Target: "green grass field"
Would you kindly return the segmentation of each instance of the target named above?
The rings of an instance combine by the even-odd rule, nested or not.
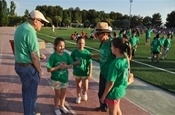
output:
[[[132,71],[136,77],[141,79],[147,82],[155,85],[162,88],[174,93],[175,93],[175,50],[174,52],[175,46],[175,41],[173,38],[172,43],[172,44],[166,60],[160,60],[160,62],[158,63],[154,62],[150,62],[152,61],[146,58],[150,56],[150,46],[146,45],[145,44],[145,36],[144,34],[140,36],[140,40],[137,48],[136,55],[133,59],[135,61],[132,61],[131,66]],[[51,36],[51,28],[45,27],[38,33],[38,36],[39,38],[49,42],[53,43],[54,39],[59,36],[59,37],[63,37],[66,41],[67,39],[66,45],[66,49],[71,50],[75,49],[77,45],[73,44],[72,45],[72,41],[74,43],[76,42],[74,40],[70,40],[70,35],[76,31],[76,32],[81,33],[82,29],[83,30],[89,35],[91,31],[91,29],[81,28],[65,28],[57,29],[55,30],[56,34],[56,36]],[[86,46],[91,47],[97,49],[99,48],[100,42],[97,40],[86,40]],[[95,50],[91,49],[87,48],[91,53],[99,53]],[[146,64],[152,65],[153,67],[152,67],[138,63],[137,62],[137,61]],[[154,67],[156,67],[161,68],[165,70],[165,71],[160,70]],[[153,38],[156,35],[152,35]],[[167,72],[167,70],[169,71],[171,72]]]

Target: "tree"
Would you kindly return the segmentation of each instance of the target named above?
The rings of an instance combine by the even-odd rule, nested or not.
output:
[[[64,26],[68,27],[70,25],[71,21],[70,19],[65,19],[63,20]]]
[[[152,18],[148,16],[147,16],[145,17],[144,17],[143,21],[143,25],[146,26],[150,26],[152,23],[151,24]]]
[[[45,26],[52,24],[53,23],[51,18],[50,17],[46,17],[46,19],[50,22],[45,24],[47,25]]]
[[[168,27],[174,27],[175,29],[175,11],[172,11],[171,13],[167,15],[166,22],[167,20],[166,25]]]
[[[54,19],[54,23],[55,21],[57,28],[59,23],[60,24],[62,22],[62,18],[59,16],[55,16]]]
[[[131,20],[131,26],[130,24],[131,28],[135,28],[137,26],[142,25],[142,18],[143,17],[139,16],[134,15],[131,19],[130,22]]]
[[[123,24],[121,20],[117,20],[113,21],[112,25],[115,27],[120,28],[121,28]]]
[[[8,25],[10,26],[19,25],[22,21],[22,17],[18,16],[9,16],[9,21]]]
[[[128,17],[126,20],[125,18],[122,22],[123,27],[122,25],[123,28],[128,28],[129,22]]]
[[[15,14],[16,5],[13,0],[12,2],[11,0],[10,5],[10,9],[9,14],[12,16],[16,15]]]
[[[9,9],[7,8],[7,4],[5,0],[0,0],[0,26],[4,26],[8,24],[8,19]]]
[[[156,26],[156,27],[161,25],[162,23],[162,21],[160,13],[156,13],[152,15],[152,26]]]
[[[82,23],[82,15],[79,7],[76,7],[74,11],[73,9],[72,16],[72,22],[75,23]]]
[[[89,20],[85,20],[84,23],[84,27],[90,27],[90,23],[91,24]]]
[[[28,17],[29,15],[29,11],[26,9],[24,13],[25,14],[23,15]]]

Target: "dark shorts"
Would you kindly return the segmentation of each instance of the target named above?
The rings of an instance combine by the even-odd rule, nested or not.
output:
[[[160,54],[160,52],[156,51],[152,51],[152,52],[155,56],[156,54]]]

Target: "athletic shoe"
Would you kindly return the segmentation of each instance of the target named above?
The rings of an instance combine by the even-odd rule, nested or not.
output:
[[[108,110],[106,107],[102,108],[103,107],[98,107],[94,109],[96,110],[94,111],[103,112],[107,112]]]
[[[59,110],[61,109],[55,109],[55,114],[58,115],[62,115],[61,111]]]
[[[59,109],[65,113],[68,113],[69,111],[66,107],[63,107]]]
[[[87,94],[83,95],[82,96],[82,101],[87,101],[88,97],[87,98]]]
[[[81,97],[77,97],[76,99],[76,103],[79,103],[77,104],[81,103]]]

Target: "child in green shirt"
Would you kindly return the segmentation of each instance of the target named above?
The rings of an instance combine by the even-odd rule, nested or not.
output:
[[[151,58],[153,62],[154,60],[155,56],[156,58],[158,63],[159,61],[159,56],[161,48],[162,47],[159,39],[159,34],[157,34],[155,38],[154,36],[154,39],[151,44],[152,50],[152,57]]]
[[[99,100],[103,103],[107,103],[109,110],[109,114],[112,115],[116,114],[116,113],[120,115],[122,114],[120,107],[120,101],[122,97],[126,94],[126,88],[128,84],[128,64],[128,60],[125,55],[126,49],[127,47],[125,43],[123,43],[123,40],[119,38],[115,38],[114,40],[113,38],[111,45],[111,49],[112,53],[116,56],[116,59],[111,63],[108,74],[107,79],[107,83],[105,89],[105,90],[101,99]]]
[[[60,108],[64,113],[68,113],[69,111],[65,106],[65,104],[66,90],[68,86],[68,68],[71,68],[72,66],[72,60],[70,56],[67,52],[64,52],[65,46],[65,40],[62,38],[59,37],[55,39],[54,44],[54,48],[55,52],[53,52],[49,58],[47,65],[47,71],[50,72],[51,72],[51,84],[55,91],[54,101],[55,113],[57,115],[61,115],[61,113]]]
[[[139,36],[137,35],[137,31],[135,30],[132,31],[132,36],[130,37],[129,42],[131,44],[132,50],[132,56],[134,57],[135,56],[135,52],[137,47],[137,43],[139,42]]]
[[[78,37],[77,40],[77,46],[78,48],[74,50],[71,54],[71,56],[74,62],[80,61],[79,62],[79,64],[73,66],[73,74],[75,78],[76,82],[77,96],[76,103],[80,103],[82,101],[80,100],[87,101],[88,95],[87,97],[88,86],[89,80],[87,79],[91,78],[92,74],[92,63],[91,56],[90,52],[86,49],[84,48],[85,44],[85,38],[83,37]],[[81,88],[83,85],[82,98],[81,95]]]
[[[162,59],[166,59],[167,58],[167,54],[169,51],[169,49],[171,45],[172,34],[167,34],[167,38],[165,39],[163,47],[164,47],[164,53],[163,51]]]

